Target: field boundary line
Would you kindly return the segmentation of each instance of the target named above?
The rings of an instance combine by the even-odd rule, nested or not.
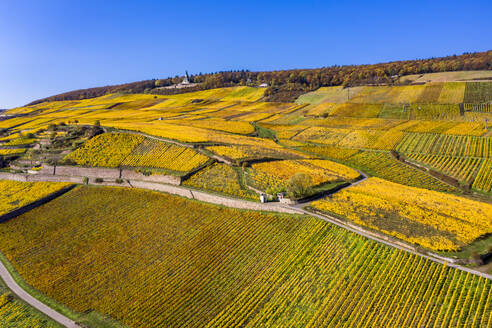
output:
[[[43,303],[30,294],[20,286],[19,286],[2,261],[0,261],[0,277],[11,291],[16,295],[22,300],[40,312],[49,317],[60,324],[68,328],[82,328],[76,322],[72,320]]]
[[[64,194],[73,189],[77,185],[72,184],[48,195],[23,206],[22,206],[0,216],[0,223],[2,223],[21,215],[38,207]]]
[[[437,263],[441,264],[466,272],[491,280],[492,280],[492,275],[459,265],[454,263],[453,259],[433,254],[425,254],[417,250],[410,245],[403,242],[394,242],[375,232],[368,231],[360,227],[350,224],[348,224],[339,219],[327,214],[322,214],[303,209],[304,208],[297,208],[306,215],[313,216],[347,230],[375,241],[407,252],[427,259]]]

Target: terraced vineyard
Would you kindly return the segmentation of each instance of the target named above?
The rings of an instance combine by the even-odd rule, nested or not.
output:
[[[488,160],[484,161],[477,175],[473,184],[473,187],[479,190],[481,190],[487,192],[491,192],[492,190],[492,160]]]
[[[122,166],[139,167],[164,168],[169,170],[185,172],[191,171],[203,165],[209,161],[209,158],[205,156],[193,149],[174,145],[147,138],[138,145],[132,151],[121,163]]]
[[[463,103],[484,103],[492,101],[492,82],[472,82],[470,83],[466,83],[464,98]]]
[[[218,155],[229,159],[236,160],[249,160],[270,158],[273,159],[291,159],[302,158],[306,156],[299,152],[289,151],[275,148],[271,148],[255,146],[240,145],[238,146],[213,146],[207,147],[208,150]]]
[[[439,252],[476,269],[490,257],[492,171],[491,82],[445,82],[451,75],[464,80],[467,74],[456,72],[435,76],[414,76],[410,81],[424,81],[427,77],[434,82],[409,85],[377,85],[350,87],[324,87],[300,96],[295,103],[272,102],[276,88],[231,87],[167,95],[114,93],[94,98],[41,103],[7,111],[18,116],[0,121],[0,165],[5,177],[22,172],[30,179],[51,180],[68,178],[40,168],[46,164],[135,169],[145,174],[123,182],[127,189],[81,186],[48,203],[0,225],[0,249],[26,281],[40,292],[79,312],[104,314],[129,327],[492,327],[492,281],[372,241],[312,217],[237,210],[129,187],[135,186],[187,193],[192,199],[205,193],[213,203],[219,194],[233,198],[219,204],[241,204],[255,208],[293,211],[302,205],[256,204],[240,200],[257,200],[259,190],[272,194],[288,190],[287,197],[301,198],[342,186],[341,190],[313,204],[318,210],[386,237],[414,244],[419,252]],[[59,189],[63,185],[10,182],[0,184],[0,215]],[[0,291],[0,326],[23,322],[24,315],[15,302],[6,302]],[[402,162],[400,156],[454,178],[471,187],[470,191],[448,178]],[[168,186],[150,172],[181,176],[183,186]],[[370,178],[356,185],[344,187],[360,177],[359,170]],[[490,78],[490,72],[470,72],[470,76]],[[99,183],[102,178],[91,177],[80,181]],[[478,269],[490,273],[489,263]]]
[[[204,169],[193,175],[182,183],[186,186],[220,193],[236,197],[256,200],[258,198],[257,194],[251,191],[245,187],[242,176],[239,168],[233,168],[227,165],[219,163],[214,163],[214,164]]]
[[[460,156],[472,157],[491,158],[492,156],[492,138],[488,137],[457,136],[449,135],[429,134],[411,133],[406,135],[396,148],[399,152],[412,154],[413,153],[437,155]]]
[[[84,145],[65,157],[65,159],[74,162],[79,165],[86,166],[118,167],[124,160],[132,151],[135,147],[142,143],[145,138],[143,136],[118,133],[112,134],[103,134],[95,137],[84,143]]]
[[[277,189],[285,189],[291,178],[296,174],[303,173],[310,177],[310,184],[314,186],[329,182],[344,181],[352,181],[361,176],[358,172],[350,168],[340,164],[326,160],[303,160],[301,161],[276,161],[253,164],[249,173],[250,178],[254,185],[262,190]]]
[[[26,149],[20,148],[16,149],[0,149],[0,155],[20,155],[25,153],[26,151]]]
[[[134,327],[184,326],[188,327],[261,326],[282,326],[405,327],[409,326],[442,327],[487,327],[491,325],[492,285],[490,280],[478,277],[372,241],[313,218],[242,211],[218,207],[158,193],[118,188],[79,188],[16,219],[0,225],[0,248],[29,283],[46,294],[80,311],[93,309]]]
[[[182,172],[187,172],[205,164],[210,159],[190,148],[170,144],[152,139],[146,138],[140,135],[120,133],[107,133],[95,137],[88,141],[80,148],[65,157],[65,159],[74,162],[79,165],[86,166],[117,167],[121,166],[140,167],[160,168],[173,171]]]
[[[23,182],[4,180],[0,180],[0,215],[3,215],[15,209],[31,203],[69,186],[71,183],[41,182]]]
[[[38,313],[27,305],[23,303],[10,293],[4,290],[3,286],[0,285],[0,326],[7,328],[30,328],[34,327],[41,328],[61,328],[62,326]]]
[[[410,186],[421,187],[432,190],[450,192],[457,191],[454,187],[448,185],[417,169],[408,166],[395,159],[387,152],[376,152],[364,151],[358,153],[347,159],[347,162],[362,168],[367,172],[375,176],[383,178],[393,182],[399,183]]]
[[[330,199],[317,201],[312,204],[315,208],[332,213],[360,224],[399,238],[431,249],[444,251],[457,250],[492,232],[492,219],[488,213],[492,213],[492,205],[423,189],[400,185],[376,178],[371,178],[356,186],[350,187],[333,195]]]
[[[343,163],[349,166],[355,167],[371,175],[382,178],[387,180],[405,185],[424,188],[432,190],[448,192],[456,192],[457,189],[415,168],[409,166],[393,158],[389,152],[377,151],[364,151],[352,149],[348,149],[326,146],[302,146],[303,150],[313,153],[328,159],[332,159]]]
[[[413,160],[427,165],[432,168],[439,170],[445,174],[455,178],[468,184],[473,182],[478,171],[483,164],[484,160],[479,158],[461,157],[440,156],[432,155],[412,154],[408,157]]]

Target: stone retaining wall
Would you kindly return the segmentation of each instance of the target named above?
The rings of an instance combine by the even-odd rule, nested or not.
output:
[[[147,189],[166,192],[171,194],[175,194],[181,196],[192,199],[193,197],[189,189],[188,189],[181,187],[176,186],[150,182],[146,181],[140,181],[134,180],[136,181],[130,181],[131,186],[137,188]]]
[[[159,191],[177,195],[188,198],[239,209],[269,211],[296,214],[302,214],[302,211],[296,209],[285,207],[277,203],[259,203],[212,194],[205,192],[192,190],[175,185],[165,184],[147,181],[135,180],[128,180],[119,185],[113,181],[104,181],[100,183],[96,183],[94,178],[90,178],[88,184],[98,185],[125,186]],[[35,175],[13,174],[0,172],[0,179],[22,181],[43,181],[83,183],[83,177],[39,174]]]
[[[43,169],[39,172],[46,175],[50,174],[52,175],[75,176],[88,177],[92,177],[107,178],[116,179],[120,177],[120,170],[111,168],[90,168],[70,166],[57,166],[55,167],[47,165],[43,165]]]
[[[27,181],[27,179],[26,175],[9,173],[7,172],[0,172],[0,179],[3,180],[24,181],[23,182]]]
[[[181,177],[174,176],[170,175],[154,174],[146,176],[140,172],[136,172],[135,170],[123,169],[122,172],[122,179],[135,180],[139,180],[153,182],[165,183],[175,185],[181,185]]]
[[[181,185],[181,178],[176,176],[169,175],[153,174],[148,176],[130,169],[122,169],[121,171],[117,168],[90,168],[71,166],[56,166],[56,170],[53,166],[45,165],[39,172],[43,175],[56,175],[78,177],[98,178],[114,180],[118,178],[132,180],[138,180],[163,183],[177,185]]]
[[[130,184],[134,187],[148,189],[165,192],[172,194],[176,194],[190,199],[194,199],[202,201],[239,209],[267,211],[271,211],[294,214],[301,214],[302,212],[295,209],[285,207],[278,204],[268,203],[264,204],[245,200],[235,199],[199,191],[192,190],[181,187],[167,185],[156,183],[140,181],[130,181]]]
[[[33,175],[26,175],[26,180],[24,181],[38,182],[42,181],[55,182],[69,182],[81,184],[83,183],[83,177],[67,176],[56,175],[56,176],[52,175],[48,175],[37,174]]]

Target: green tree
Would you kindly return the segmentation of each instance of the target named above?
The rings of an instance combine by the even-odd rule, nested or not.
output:
[[[297,198],[297,197],[301,197],[307,195],[311,190],[312,183],[312,179],[308,174],[304,173],[297,173],[289,179],[288,184],[288,192],[293,196]]]

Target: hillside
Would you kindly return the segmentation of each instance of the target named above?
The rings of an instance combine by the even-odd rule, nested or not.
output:
[[[269,86],[265,95],[265,100],[281,102],[292,101],[301,94],[324,86],[354,86],[368,84],[388,84],[416,82],[446,82],[464,79],[468,80],[490,78],[489,72],[472,72],[479,70],[492,71],[492,50],[486,52],[468,53],[458,56],[454,55],[445,57],[402,61],[365,65],[334,66],[316,69],[305,69],[283,70],[267,72],[234,71],[209,74],[191,75],[190,80],[198,85],[190,89],[162,88],[181,83],[182,77],[158,79],[72,91],[34,101],[30,105],[46,101],[77,100],[97,97],[116,92],[133,93],[172,94],[242,85],[254,86],[266,82]],[[430,73],[460,71],[460,73],[431,74]],[[473,71],[469,73],[465,71]]]
[[[81,99],[42,102],[8,110],[9,118],[0,122],[0,178],[19,181],[0,185],[5,212],[15,211],[39,199],[60,188],[54,181],[79,185],[72,190],[0,224],[0,250],[38,297],[73,319],[82,320],[91,327],[151,327],[174,326],[317,327],[321,326],[366,327],[491,327],[492,163],[492,85],[485,70],[416,74],[407,84],[328,85],[302,91],[294,101],[273,102],[270,88],[232,86],[174,94],[128,93],[117,92]],[[456,58],[475,60],[491,52]]]
[[[98,311],[132,327],[184,326],[188,327],[263,326],[294,326],[311,327],[331,325],[351,327],[360,321],[371,327],[429,325],[453,326],[460,322],[470,326],[486,326],[491,323],[486,317],[491,302],[483,296],[490,294],[492,282],[371,241],[313,218],[227,209],[148,191],[95,187],[81,187],[58,199],[0,227],[3,237],[0,246],[29,283],[44,293],[80,312]],[[37,257],[26,257],[21,254],[36,252]],[[469,295],[464,299],[456,299],[455,294]],[[56,233],[57,239],[42,237]],[[414,289],[401,286],[420,286]]]

